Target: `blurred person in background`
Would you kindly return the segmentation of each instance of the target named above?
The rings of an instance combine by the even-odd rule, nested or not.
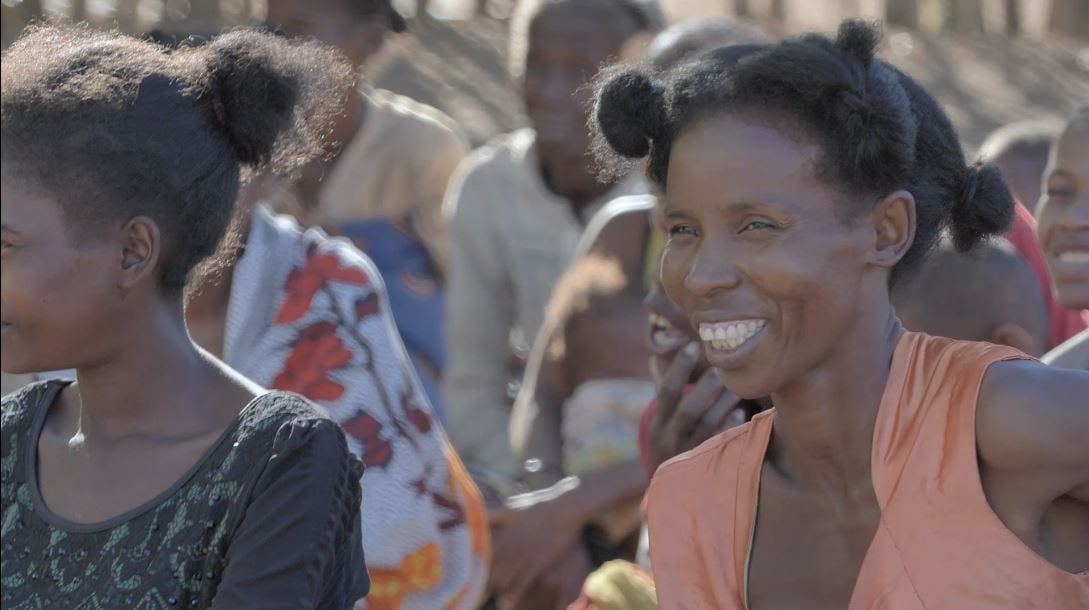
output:
[[[211,272],[190,294],[185,314],[193,340],[249,378],[267,387],[294,392],[318,402],[346,432],[349,450],[363,461],[362,530],[373,586],[365,608],[432,608],[438,599],[443,607],[472,609],[484,590],[488,559],[488,533],[482,499],[435,418],[395,327],[381,274],[366,257],[346,241],[328,238],[319,228],[304,229],[290,216],[277,214],[261,203],[267,182],[259,180],[250,185],[241,199],[241,246],[236,255]]]
[[[545,491],[508,499],[508,510],[492,511],[496,557],[508,558],[493,569],[493,580],[503,593],[525,581],[527,599],[548,594],[540,584],[549,582],[550,572],[563,568],[565,579],[552,607],[561,607],[575,600],[588,573],[609,559],[634,557],[635,535],[641,524],[638,502],[646,486],[647,477],[639,460],[638,425],[642,413],[655,391],[647,366],[649,354],[645,341],[646,316],[639,293],[631,289],[616,260],[589,256],[577,263],[560,278],[550,301],[545,324],[554,330],[545,357],[563,364],[547,369],[559,377],[549,385],[565,389],[559,409],[543,414],[549,420],[536,422],[551,429],[555,463],[540,464],[537,469],[559,474]],[[510,607],[521,607],[512,596]],[[554,495],[549,492],[562,489],[564,493]]]
[[[890,297],[898,316],[907,330],[968,341],[984,341],[1012,347],[1030,356],[1039,358],[1047,351],[1049,343],[1048,313],[1045,302],[1037,287],[1035,275],[1027,262],[1006,240],[1000,238],[982,244],[969,257],[958,253],[950,240],[944,239],[915,273],[893,288]]]
[[[269,0],[268,25],[285,35],[311,38],[337,48],[349,58],[359,78],[356,94],[347,98],[329,136],[330,155],[305,167],[298,179],[270,193],[278,210],[295,215],[305,225],[320,225],[332,234],[347,236],[372,259],[386,281],[393,316],[437,416],[445,418],[438,384],[447,360],[443,344],[443,293],[447,240],[441,205],[451,175],[469,151],[466,139],[454,121],[435,108],[369,85],[365,73],[368,65],[382,49],[388,36],[406,30],[406,20],[392,8],[389,0]]]
[[[1041,196],[1043,174],[1046,168],[1051,144],[1057,136],[1062,125],[1046,121],[1024,121],[1002,127],[990,135],[979,150],[980,161],[993,163],[1003,175],[1015,199],[1015,219],[1006,237],[1030,264],[1037,277],[1039,289],[1044,298],[1049,314],[1050,333],[1048,347],[1055,347],[1089,326],[1089,313],[1080,308],[1072,309],[1063,306],[1056,298],[1051,277],[1037,237],[1036,222],[1033,213]]]
[[[1057,138],[1062,126],[1059,121],[1027,120],[1008,124],[994,131],[985,139],[978,152],[979,159],[997,166],[1015,199],[1023,204],[1029,211],[1034,213],[1042,194],[1043,177],[1052,143]]]
[[[1081,107],[1065,126],[1052,148],[1044,180],[1045,193],[1038,210],[1038,235],[1055,284],[1056,296],[1063,306],[1073,309],[1089,310],[1089,104]],[[1085,330],[1047,355],[1043,361],[1059,367],[1089,370],[1089,330]]]
[[[588,86],[602,65],[617,60],[629,39],[656,26],[642,4],[633,0],[525,0],[518,6],[511,24],[511,72],[521,92],[530,127],[499,137],[472,155],[458,170],[447,194],[446,211],[451,221],[451,253],[445,322],[449,360],[443,384],[452,441],[471,466],[497,481],[513,480],[522,468],[511,452],[509,431],[508,364],[513,334],[531,341],[541,327],[552,288],[569,263],[585,223],[604,202],[621,195],[646,189],[637,174],[608,183],[597,181],[586,124],[590,94]]]

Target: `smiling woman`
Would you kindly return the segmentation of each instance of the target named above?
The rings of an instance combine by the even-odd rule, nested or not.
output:
[[[1079,607],[1089,603],[1089,556],[1080,541],[1089,533],[1089,413],[1082,398],[1089,389],[1089,374],[1048,368],[1011,349],[904,332],[889,302],[889,286],[912,272],[946,230],[962,253],[1006,228],[1013,215],[1012,197],[992,166],[966,166],[954,130],[934,100],[912,80],[873,56],[880,35],[872,25],[845,21],[836,40],[813,34],[772,45],[724,69],[725,50],[715,51],[659,80],[638,70],[615,73],[599,88],[595,122],[606,146],[625,158],[647,159],[647,174],[662,190],[669,239],[662,261],[662,285],[698,329],[710,362],[730,390],[747,399],[770,395],[776,408],[663,465],[650,485],[648,515],[655,577],[662,608],[899,608]]]

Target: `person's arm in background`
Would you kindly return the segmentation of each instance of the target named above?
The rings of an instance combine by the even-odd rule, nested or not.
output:
[[[562,406],[574,389],[568,377],[563,356],[556,356],[551,349],[557,333],[563,333],[564,320],[546,320],[533,345],[521,390],[515,403],[511,419],[511,440],[514,453],[520,464],[530,459],[540,460],[541,470],[536,473],[526,473],[525,480],[534,490],[547,487],[562,478]],[[630,282],[641,281],[641,268],[648,223],[648,214],[654,205],[654,198],[649,196],[620,197],[609,203],[592,218],[579,242],[572,267],[589,256],[617,259]]]
[[[547,320],[533,345],[522,386],[512,412],[510,432],[512,449],[520,465],[531,459],[538,461],[539,469],[535,472],[524,472],[523,479],[533,490],[551,486],[564,477],[562,462],[562,405],[570,395],[572,390],[565,368],[563,359],[565,354],[557,354],[551,349],[556,333],[563,333],[561,320]]]
[[[448,231],[443,212],[443,201],[455,171],[471,152],[466,138],[460,131],[449,128],[433,127],[430,135],[413,154],[421,163],[416,169],[413,184],[413,207],[412,220],[413,228],[421,239],[441,271],[445,271],[448,266],[449,252]]]
[[[450,253],[444,323],[448,360],[442,386],[448,417],[450,438],[468,466],[511,477],[519,471],[509,441],[510,410],[507,397],[507,357],[509,350],[509,335],[514,322],[514,298],[505,266],[508,257],[498,238],[491,198],[500,197],[484,171],[470,162],[451,181],[445,212],[450,219]]]

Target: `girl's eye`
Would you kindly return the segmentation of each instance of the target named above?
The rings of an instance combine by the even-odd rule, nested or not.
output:
[[[1055,198],[1065,198],[1074,196],[1074,191],[1070,189],[1060,188],[1048,188],[1047,193],[1048,197]]]
[[[695,235],[695,229],[692,225],[686,224],[679,224],[668,227],[668,233],[670,237],[675,237],[685,235]]]

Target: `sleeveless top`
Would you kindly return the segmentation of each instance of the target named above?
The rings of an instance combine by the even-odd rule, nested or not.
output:
[[[881,514],[879,525],[862,563],[848,610],[1020,609],[1089,608],[1089,572],[1074,574],[1059,569],[1029,549],[998,519],[984,496],[976,455],[975,409],[983,376],[991,363],[1027,358],[1013,349],[982,343],[961,342],[909,332],[898,343],[875,425],[871,462],[872,479]],[[745,610],[746,567],[756,515],[760,473],[774,422],[774,408],[661,466],[647,495],[651,558],[662,610]]]

